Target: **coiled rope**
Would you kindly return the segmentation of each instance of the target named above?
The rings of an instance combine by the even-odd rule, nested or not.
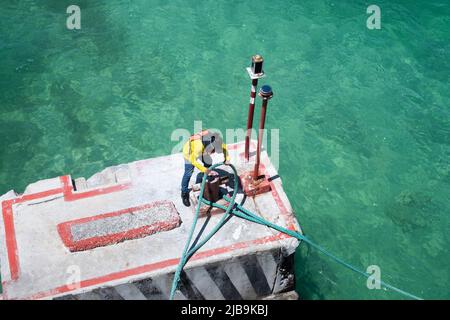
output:
[[[200,193],[192,226],[189,233],[188,240],[185,245],[182,256],[175,273],[170,294],[170,299],[173,299],[179,283],[182,270],[189,259],[225,224],[232,215],[239,217],[258,224],[266,226],[305,242],[339,264],[367,278],[371,278],[371,274],[359,269],[339,258],[297,231],[287,229],[272,223],[253,213],[234,202],[238,191],[238,175],[234,165],[228,164],[233,171],[234,177],[234,186],[231,198],[226,196],[222,198],[229,202],[229,206],[225,206],[208,201],[203,196],[207,175],[204,174],[201,186]],[[202,203],[225,210],[224,214],[220,220],[212,230],[200,241],[191,245],[192,238],[197,224],[200,208]],[[384,287],[392,290],[411,299],[421,300],[423,299],[389,284],[381,280],[375,279],[375,283],[379,284]],[[210,167],[210,171],[219,166],[224,165],[224,163],[219,163]]]

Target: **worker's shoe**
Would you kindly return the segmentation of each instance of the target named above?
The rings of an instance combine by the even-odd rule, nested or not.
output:
[[[181,193],[181,197],[184,205],[188,207],[190,206],[189,192],[185,192],[187,193]]]

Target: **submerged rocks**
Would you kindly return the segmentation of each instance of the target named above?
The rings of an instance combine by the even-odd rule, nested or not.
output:
[[[435,215],[435,206],[432,197],[420,191],[409,191],[405,190],[395,197],[393,202],[389,204],[385,210],[386,215],[405,232],[412,232],[422,228],[426,228],[432,224],[432,220]]]

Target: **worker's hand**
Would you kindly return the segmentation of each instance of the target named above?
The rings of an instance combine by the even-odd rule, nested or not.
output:
[[[224,163],[224,165],[230,165],[231,164],[229,160],[225,160]]]

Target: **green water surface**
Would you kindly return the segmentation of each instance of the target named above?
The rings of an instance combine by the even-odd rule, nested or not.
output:
[[[449,203],[450,185],[450,6],[447,0],[415,1],[284,1],[94,0],[2,0],[0,6],[0,195],[12,189],[22,193],[27,184],[42,179],[67,174],[86,177],[108,166],[171,153],[175,144],[170,138],[174,128],[185,128],[192,131],[194,120],[201,120],[205,126],[223,129],[245,127],[250,82],[244,70],[255,52],[264,55],[267,76],[261,83],[270,83],[275,93],[269,105],[267,128],[280,130],[280,174],[291,203],[306,234],[338,256],[364,270],[370,265],[379,265],[383,280],[424,298],[450,299]],[[401,295],[385,290],[368,290],[365,280],[303,244],[296,254],[297,291],[303,299],[403,299]],[[67,30],[66,9],[72,3],[81,7],[81,30]],[[381,9],[381,30],[368,30],[366,7],[376,3]]]

